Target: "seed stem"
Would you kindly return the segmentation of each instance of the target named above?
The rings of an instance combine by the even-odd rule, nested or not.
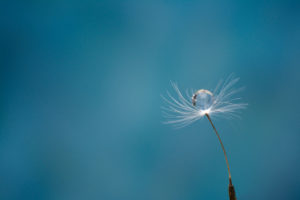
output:
[[[236,200],[236,197],[234,188],[232,184],[231,174],[228,160],[224,145],[223,144],[221,139],[209,115],[210,114],[205,114],[213,128],[217,136],[222,148],[226,162],[227,167],[228,171],[229,179],[229,196],[230,200]]]

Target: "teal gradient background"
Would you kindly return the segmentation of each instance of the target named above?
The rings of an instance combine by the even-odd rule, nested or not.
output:
[[[234,183],[239,200],[300,200],[300,194],[300,104],[299,86],[300,82],[300,1],[183,1],[80,1],[0,1],[0,41],[1,45],[0,76],[0,200],[30,199],[47,200],[73,200],[90,199],[113,200],[192,200],[206,199],[215,200],[227,199],[228,180],[225,162],[221,148],[208,121],[204,119],[184,128],[175,130],[170,126],[162,124],[161,107],[163,103],[161,96],[172,90],[170,80],[178,83],[180,88],[214,88],[218,81],[233,73],[241,79],[236,87],[245,86],[245,90],[238,95],[250,106],[241,113],[241,120],[214,119],[215,124],[220,133],[228,153]]]

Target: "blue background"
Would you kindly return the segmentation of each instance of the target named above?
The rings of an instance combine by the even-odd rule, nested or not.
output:
[[[227,192],[228,180],[225,162],[219,143],[207,120],[200,120],[188,127],[177,130],[162,123],[161,107],[164,103],[160,96],[171,90],[170,80],[177,82],[180,88],[214,88],[218,81],[232,73],[241,78],[237,86],[247,86],[240,95],[249,106],[241,115],[241,120],[219,119],[215,121],[229,155],[233,179],[239,200],[279,199],[300,200],[300,133],[299,129],[300,97],[299,91],[300,77],[300,1],[166,1],[52,1],[0,1],[0,40],[1,44],[0,99],[0,199],[7,200],[23,199],[56,200],[96,199],[111,200],[169,200],[228,199]]]

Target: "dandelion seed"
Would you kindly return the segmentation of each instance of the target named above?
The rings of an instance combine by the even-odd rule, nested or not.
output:
[[[232,118],[233,117],[238,117],[237,112],[241,109],[245,109],[248,104],[236,102],[241,99],[232,97],[237,93],[243,89],[242,88],[236,89],[232,87],[238,82],[239,78],[234,78],[231,74],[224,83],[221,80],[214,91],[214,92],[204,89],[196,90],[198,91],[191,90],[192,94],[186,91],[186,96],[184,96],[175,83],[171,83],[178,97],[176,98],[167,92],[168,98],[162,97],[165,101],[168,107],[163,107],[163,114],[167,119],[166,124],[171,124],[178,128],[186,126],[206,116],[213,128],[217,136],[222,148],[226,162],[227,167],[228,171],[229,181],[229,196],[230,200],[236,200],[235,190],[232,184],[231,174],[228,160],[226,152],[224,146],[218,133],[212,121],[211,116],[220,116]]]

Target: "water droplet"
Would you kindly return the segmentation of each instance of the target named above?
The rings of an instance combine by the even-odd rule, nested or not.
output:
[[[199,110],[204,110],[208,109],[212,106],[213,102],[213,96],[211,92],[207,90],[200,90],[196,93],[197,95],[196,100],[196,104],[197,108],[201,109]]]

